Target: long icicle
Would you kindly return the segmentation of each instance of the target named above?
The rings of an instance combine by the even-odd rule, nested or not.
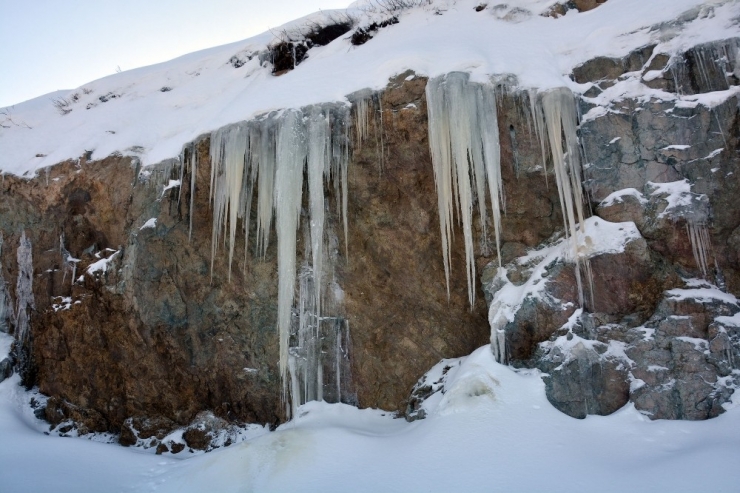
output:
[[[291,326],[291,309],[294,297],[296,273],[296,237],[302,199],[303,171],[306,155],[305,132],[301,113],[297,111],[287,111],[283,117],[277,135],[276,156],[275,194],[276,225],[278,240],[278,325],[280,355],[279,361],[280,373],[284,383],[287,383],[287,369],[289,337]]]

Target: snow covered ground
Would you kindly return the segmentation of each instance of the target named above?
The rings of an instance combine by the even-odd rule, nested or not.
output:
[[[515,74],[521,87],[545,89],[562,86],[585,91],[567,77],[573,67],[596,56],[623,56],[631,50],[650,43],[658,43],[655,52],[676,53],[698,43],[739,36],[736,19],[740,14],[740,5],[734,0],[611,0],[587,13],[572,11],[558,19],[540,16],[556,0],[511,0],[504,9],[493,6],[478,13],[474,7],[483,4],[478,0],[436,0],[413,9],[388,14],[369,7],[379,2],[363,0],[344,10],[320,12],[244,41],[189,54],[169,62],[115,74],[69,91],[60,91],[0,110],[0,171],[22,175],[92,151],[92,159],[101,159],[115,152],[139,157],[145,166],[178,156],[184,144],[200,135],[238,121],[248,120],[268,111],[346,99],[350,93],[365,88],[382,89],[390,77],[411,68],[419,74],[432,77],[455,71],[471,72],[472,81],[487,81],[492,75]],[[388,18],[396,13],[400,23],[381,29],[372,40],[360,46],[350,45],[350,32],[327,45],[309,50],[308,58],[294,70],[279,77],[272,76],[270,63],[261,63],[259,54],[282,33],[295,33],[314,23],[322,25],[351,16],[359,28]],[[600,95],[599,103],[604,105],[626,93],[675,98],[667,93],[649,89],[631,78]],[[230,61],[235,56],[245,63],[237,69]]]
[[[314,402],[301,406],[298,418],[275,431],[212,453],[156,456],[150,452],[80,439],[43,435],[44,424],[34,418],[30,408],[20,405],[27,397],[15,376],[0,384],[0,490],[10,492],[178,492],[374,492],[447,492],[451,491],[552,492],[675,492],[692,491],[737,492],[740,488],[740,409],[733,409],[718,418],[703,422],[651,421],[629,405],[611,416],[576,420],[558,412],[546,401],[543,382],[536,371],[517,372],[495,362],[488,345],[464,359],[445,360],[430,371],[429,378],[436,382],[447,366],[446,392],[434,394],[426,403],[428,418],[410,423],[378,410],[361,410],[345,405]]]

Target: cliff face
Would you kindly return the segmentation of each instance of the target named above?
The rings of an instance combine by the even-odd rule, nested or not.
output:
[[[341,343],[351,371],[343,373],[342,400],[414,414],[425,395],[422,381],[409,401],[408,393],[419,377],[442,358],[464,356],[493,339],[504,362],[544,370],[550,402],[571,416],[611,413],[629,401],[655,418],[702,419],[718,415],[731,394],[740,366],[739,306],[732,293],[740,292],[740,220],[733,200],[740,191],[737,150],[739,134],[735,70],[736,40],[697,48],[672,61],[645,48],[624,59],[598,59],[577,69],[574,79],[594,86],[579,101],[582,112],[580,139],[585,158],[584,185],[591,213],[584,245],[606,231],[602,223],[625,223],[607,231],[630,231],[620,248],[583,250],[592,270],[585,303],[581,308],[572,259],[556,252],[564,223],[550,155],[545,160],[531,111],[532,93],[504,89],[497,101],[502,178],[506,208],[502,221],[501,263],[479,224],[475,222],[475,262],[483,280],[472,308],[467,299],[463,234],[456,225],[447,298],[435,183],[430,153],[425,90],[427,79],[404,72],[371,98],[366,139],[355,144],[348,168],[348,241],[345,249],[340,215],[330,206],[326,212],[331,277],[340,289],[338,310],[350,333]],[[263,259],[237,235],[234,264],[230,271],[221,243],[211,266],[210,138],[204,136],[192,145],[198,164],[191,190],[191,167],[181,171],[167,162],[141,172],[135,159],[114,156],[91,163],[85,158],[60,164],[31,180],[4,175],[0,200],[1,270],[12,301],[17,299],[17,249],[22,232],[32,241],[35,309],[31,311],[30,338],[14,352],[26,383],[51,396],[44,415],[53,425],[72,418],[81,431],[123,431],[122,439],[145,432],[155,435],[192,421],[203,410],[230,421],[278,424],[286,417],[278,365],[277,309],[277,255],[274,237]],[[599,97],[631,76],[674,94],[712,95],[694,102],[628,96],[607,108]],[[298,263],[308,262],[306,227],[298,234]],[[503,295],[522,286],[524,295],[513,301]],[[340,199],[327,190],[331,205]],[[505,308],[512,316],[497,320]]]

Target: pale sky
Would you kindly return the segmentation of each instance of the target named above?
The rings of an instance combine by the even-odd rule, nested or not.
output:
[[[164,61],[195,51],[244,39],[316,11],[346,7],[352,0],[0,0],[0,107],[6,107],[56,90],[76,88],[85,83],[115,73],[118,69],[127,70]]]

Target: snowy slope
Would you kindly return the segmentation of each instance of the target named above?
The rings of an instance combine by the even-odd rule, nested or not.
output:
[[[345,405],[314,402],[302,406],[298,418],[271,433],[222,450],[184,460],[176,456],[157,456],[134,450],[77,439],[44,436],[36,430],[43,425],[17,406],[24,396],[15,377],[0,384],[0,481],[3,491],[30,492],[49,490],[78,493],[108,491],[165,492],[326,491],[385,492],[448,491],[490,492],[655,491],[737,491],[740,484],[740,412],[736,409],[706,422],[651,421],[629,405],[613,415],[576,420],[556,411],[546,400],[542,381],[537,371],[516,372],[495,362],[489,345],[464,358],[443,361],[428,373],[433,381],[448,367],[445,395],[437,393],[429,401],[429,418],[409,424],[378,410],[360,410]]]
[[[296,32],[312,23],[323,24],[350,16],[359,28],[391,16],[373,7],[377,2],[358,1],[345,11],[330,11],[314,14],[248,40],[194,53],[165,63],[120,73],[92,82],[65,94],[54,93],[0,110],[0,171],[23,175],[91,151],[94,160],[116,153],[139,156],[145,166],[179,155],[182,146],[199,135],[237,121],[247,120],[270,110],[298,107],[318,102],[345,101],[347,95],[362,88],[383,88],[389,77],[409,69],[430,77],[453,71],[471,72],[473,80],[483,81],[496,74],[515,74],[522,87],[579,87],[567,77],[573,67],[597,55],[620,56],[651,42],[659,44],[656,52],[672,53],[700,43],[739,35],[735,20],[740,13],[738,2],[726,0],[701,1],[697,0],[611,0],[594,10],[583,13],[572,11],[558,19],[538,15],[554,3],[550,0],[512,0],[506,9],[475,10],[479,0],[435,0],[413,9],[397,12],[400,23],[380,30],[372,40],[356,48],[349,43],[350,32],[326,46],[310,49],[309,58],[290,73],[274,77],[269,62],[261,65],[258,54],[284,32]],[[640,83],[605,92],[601,99],[619,98],[624,91],[647,91]],[[697,7],[703,13],[690,23],[666,23]],[[252,59],[238,69],[228,62],[233,55]]]

